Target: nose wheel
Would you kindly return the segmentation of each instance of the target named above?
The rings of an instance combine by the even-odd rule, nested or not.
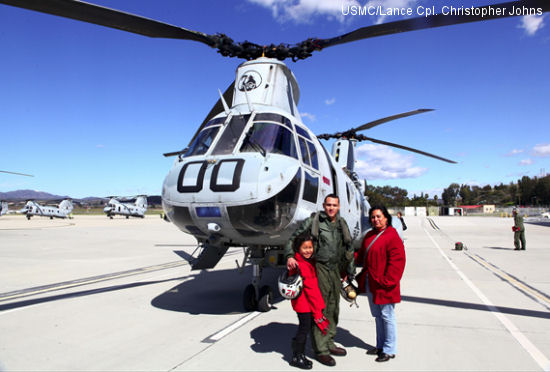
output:
[[[252,283],[245,287],[243,295],[243,304],[245,311],[254,311],[267,312],[271,309],[273,301],[273,292],[270,286],[265,285],[260,288],[260,282],[261,278],[263,257],[251,257],[253,277]]]

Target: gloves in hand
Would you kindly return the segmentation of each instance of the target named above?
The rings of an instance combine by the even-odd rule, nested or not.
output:
[[[319,328],[323,334],[324,335],[326,335],[329,327],[329,321],[323,316],[320,318],[316,318],[314,319],[315,323]]]

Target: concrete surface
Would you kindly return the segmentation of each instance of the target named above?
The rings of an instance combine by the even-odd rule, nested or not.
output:
[[[291,338],[296,331],[297,319],[288,301],[278,299],[269,313],[245,313],[242,308],[242,291],[251,278],[249,267],[240,275],[234,261],[242,259],[242,248],[231,249],[214,270],[192,272],[184,257],[195,250],[195,240],[156,216],[143,219],[108,219],[103,216],[77,216],[72,220],[26,219],[21,216],[0,216],[0,370],[156,371],[221,370],[297,370],[288,365]],[[364,351],[375,342],[375,329],[365,296],[358,299],[359,308],[351,308],[343,301],[337,341],[348,350],[348,356],[337,358],[337,367],[325,367],[314,360],[314,370],[437,370],[532,371],[550,369],[550,271],[549,226],[526,224],[527,251],[514,251],[511,218],[482,217],[407,217],[408,229],[405,233],[407,264],[402,284],[403,302],[396,307],[398,326],[398,356],[390,362],[379,364]],[[264,283],[274,286],[278,272],[268,269],[264,274]],[[468,248],[464,251],[453,251],[455,241],[462,241]]]

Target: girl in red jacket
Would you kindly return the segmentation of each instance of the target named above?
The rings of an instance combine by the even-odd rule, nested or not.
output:
[[[313,237],[307,232],[297,236],[293,242],[293,246],[295,255],[303,282],[303,289],[301,294],[296,298],[291,300],[292,306],[297,313],[299,321],[298,331],[292,341],[293,356],[289,365],[304,369],[312,369],[312,362],[305,357],[304,351],[308,333],[310,333],[313,321],[325,334],[328,329],[329,322],[323,315],[322,311],[326,307],[319,289],[315,266],[313,242]],[[291,275],[296,273],[295,271],[290,273]]]

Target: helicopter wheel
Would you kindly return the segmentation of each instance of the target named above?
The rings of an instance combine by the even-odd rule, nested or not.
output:
[[[248,311],[255,311],[257,308],[258,304],[256,296],[256,291],[253,285],[249,283],[245,288],[243,295],[243,305],[245,310]]]
[[[126,216],[126,219],[129,219],[129,216]]]
[[[111,215],[108,217],[111,219],[113,219],[113,216]]]
[[[32,216],[28,215],[26,216],[29,221],[31,218],[31,217]]]
[[[271,287],[266,285],[261,288],[260,293],[258,304],[258,311],[263,312],[267,312],[272,309],[273,297],[273,292],[271,288]]]
[[[53,220],[53,218],[54,217],[50,216],[50,219]]]

